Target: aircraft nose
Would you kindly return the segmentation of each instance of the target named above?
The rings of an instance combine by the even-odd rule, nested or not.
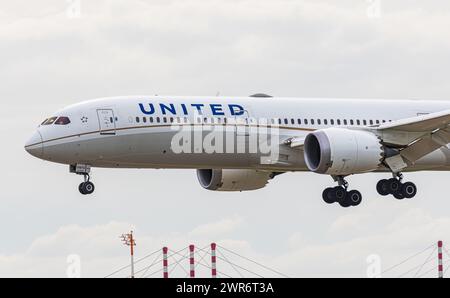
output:
[[[25,146],[25,150],[31,155],[35,157],[40,158],[43,156],[43,139],[39,131],[36,131],[26,143]]]

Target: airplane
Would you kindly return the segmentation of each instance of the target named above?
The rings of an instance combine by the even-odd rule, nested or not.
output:
[[[303,98],[290,98],[274,97],[264,94],[256,94],[248,97],[189,97],[167,96],[132,96],[105,98],[87,101],[64,108],[42,122],[25,145],[25,150],[33,156],[43,160],[68,165],[71,173],[81,175],[85,178],[79,186],[79,192],[85,196],[94,193],[95,187],[90,176],[92,168],[181,169],[195,169],[200,186],[211,191],[249,191],[263,188],[278,175],[288,172],[311,172],[332,177],[337,186],[324,189],[322,199],[328,204],[336,203],[345,208],[361,205],[362,194],[356,190],[349,190],[348,176],[373,172],[386,173],[387,177],[376,184],[377,192],[382,196],[393,195],[397,200],[411,199],[417,195],[417,186],[411,182],[404,182],[404,173],[422,171],[450,171],[450,102],[443,101]]]

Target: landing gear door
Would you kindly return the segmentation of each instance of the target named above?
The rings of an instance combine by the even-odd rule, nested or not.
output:
[[[99,130],[101,135],[116,135],[116,120],[113,109],[98,109],[97,112],[99,123]]]

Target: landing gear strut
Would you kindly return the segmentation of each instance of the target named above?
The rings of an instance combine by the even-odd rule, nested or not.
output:
[[[406,199],[404,198],[410,199],[415,197],[417,193],[417,188],[414,183],[410,182],[403,183],[403,173],[394,173],[393,178],[380,180],[377,185],[377,190],[380,195],[384,196],[393,195],[396,199],[401,200]]]
[[[348,191],[349,183],[341,176],[337,177],[333,177],[339,184],[339,186],[332,188],[328,188],[324,190],[323,195],[323,200],[328,204],[339,203],[341,207],[347,208],[353,206],[357,206],[361,204],[362,200],[362,196],[360,192],[356,190]]]
[[[95,189],[95,185],[90,181],[91,179],[90,175],[91,169],[92,168],[88,165],[76,165],[70,167],[70,172],[79,175],[83,175],[85,181],[81,183],[78,188],[80,193],[83,195],[90,195],[94,193]]]

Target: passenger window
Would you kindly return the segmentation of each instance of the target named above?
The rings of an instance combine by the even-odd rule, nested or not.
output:
[[[339,118],[337,121],[337,125],[341,125],[341,120]]]
[[[136,117],[136,123],[140,123],[140,118],[138,117]]]
[[[350,123],[353,127],[354,123],[354,120],[350,120]]]
[[[362,124],[361,123],[360,120],[356,120],[356,122],[358,126]]]
[[[321,125],[321,119],[318,119],[317,121],[318,125]]]
[[[324,125],[328,125],[328,120],[326,119],[324,119]]]
[[[282,121],[280,117],[278,120],[279,125],[283,124],[282,123]]]
[[[292,117],[291,122],[292,123],[290,124],[295,125],[295,121]]]
[[[334,119],[331,119],[330,121],[331,125],[334,125],[335,123]]]
[[[305,119],[304,121],[305,125],[308,125],[308,119]]]
[[[147,122],[147,118],[145,117],[143,117],[143,122],[146,123]]]
[[[297,121],[299,126],[300,125],[303,123],[301,123],[301,119],[298,119]]]
[[[344,125],[348,125],[348,123],[346,119],[343,120],[344,124]]]
[[[71,123],[70,119],[67,117],[60,117],[53,123],[56,125],[67,125]]]
[[[154,121],[153,117],[151,117],[149,118],[150,122],[151,123],[155,122]]]
[[[314,125],[315,123],[314,119],[311,119],[311,125]]]
[[[363,120],[363,125],[366,126],[367,124],[367,120]]]
[[[285,118],[284,121],[285,124],[287,125],[289,123],[287,118]]]

